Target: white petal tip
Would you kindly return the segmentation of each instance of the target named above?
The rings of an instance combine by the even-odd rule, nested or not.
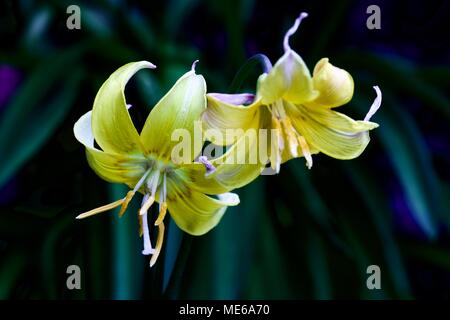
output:
[[[154,69],[158,67],[152,63],[148,61],[144,61],[144,62],[147,67],[147,68],[152,69]]]
[[[364,121],[370,121],[371,117],[377,112],[381,105],[382,99],[382,95],[381,91],[378,86],[373,86],[373,88],[375,91],[377,95],[369,110],[364,119]]]
[[[234,193],[225,193],[223,194],[219,194],[218,197],[220,201],[224,202],[225,205],[230,206],[235,206],[239,204],[240,203],[240,199],[238,195]]]
[[[191,68],[191,71],[195,73],[195,69],[197,64],[199,61],[198,59],[194,61]]]

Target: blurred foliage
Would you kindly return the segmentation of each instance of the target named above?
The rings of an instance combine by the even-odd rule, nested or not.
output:
[[[379,2],[382,12],[382,29],[370,31],[365,28],[367,1],[350,2],[294,1],[290,2],[173,0],[167,1],[77,1],[82,13],[81,30],[68,30],[66,9],[73,1],[5,0],[0,5],[1,64],[15,71],[21,80],[14,90],[7,90],[7,78],[1,83],[0,116],[0,298],[39,299],[100,299],[177,298],[232,299],[238,298],[311,299],[354,298],[373,299],[450,298],[450,174],[449,169],[450,80],[448,21],[449,6],[447,2]],[[307,170],[302,159],[293,160],[283,166],[280,175],[262,177],[239,191],[242,205],[230,208],[219,226],[202,238],[185,235],[171,222],[168,229],[164,250],[157,265],[152,270],[140,254],[141,244],[137,234],[138,223],[132,207],[120,221],[113,212],[80,222],[73,219],[77,214],[116,198],[125,192],[124,186],[109,185],[94,174],[87,165],[83,149],[73,137],[72,128],[76,120],[90,109],[97,90],[110,73],[127,62],[145,59],[157,64],[158,70],[140,72],[127,86],[127,97],[136,126],[141,128],[150,108],[191,64],[199,58],[198,72],[205,75],[210,91],[254,91],[256,78],[263,70],[257,59],[245,60],[258,53],[264,53],[274,62],[282,53],[282,35],[301,10],[310,14],[291,43],[311,68],[323,55],[352,74],[356,85],[355,98],[342,110],[361,119],[375,97],[371,86],[379,85],[383,92],[383,106],[374,119],[381,127],[371,132],[372,142],[359,159],[343,162],[320,155],[315,156],[312,171]],[[72,264],[80,265],[82,272],[82,290],[66,290],[66,267]],[[372,264],[380,265],[382,273],[382,290],[367,290],[366,285],[366,267]]]

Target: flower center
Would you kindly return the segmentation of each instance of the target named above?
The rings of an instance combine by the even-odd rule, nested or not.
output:
[[[269,106],[272,116],[272,128],[276,129],[275,134],[275,145],[273,142],[271,152],[275,152],[275,154],[272,158],[275,162],[276,171],[279,172],[279,168],[281,163],[282,154],[287,144],[290,153],[294,158],[298,157],[298,147],[300,146],[302,153],[306,160],[306,164],[309,169],[312,167],[312,156],[308,144],[305,139],[295,128],[292,124],[290,117],[287,114],[281,99],[279,99]]]

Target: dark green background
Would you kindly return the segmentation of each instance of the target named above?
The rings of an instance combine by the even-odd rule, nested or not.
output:
[[[450,123],[449,6],[445,1],[410,2],[376,1],[185,1],[21,1],[2,1],[0,5],[1,64],[0,137],[0,298],[33,299],[124,299],[146,298],[261,299],[313,299],[358,298],[365,299],[450,298],[450,202],[450,143],[448,127]],[[72,130],[74,122],[90,108],[100,84],[116,69],[129,61],[148,60],[159,66],[156,70],[140,72],[127,87],[127,101],[134,105],[132,113],[136,126],[141,127],[149,110],[197,58],[200,62],[196,70],[206,77],[209,92],[254,91],[256,78],[261,71],[259,64],[247,64],[234,83],[241,83],[240,88],[230,86],[239,69],[253,54],[264,53],[274,62],[282,56],[282,36],[302,10],[310,13],[290,43],[311,69],[321,57],[329,57],[332,63],[349,71],[355,80],[355,95],[351,103],[338,110],[362,120],[374,98],[373,85],[379,85],[383,92],[383,105],[373,119],[381,127],[371,132],[372,141],[362,156],[353,161],[339,161],[323,155],[314,156],[314,167],[308,172],[303,159],[292,160],[283,166],[280,175],[262,177],[239,191],[241,205],[228,210],[219,226],[203,237],[186,236],[170,222],[162,256],[153,269],[142,256],[136,214],[138,199],[121,220],[111,212],[81,221],[74,219],[77,214],[119,198],[127,191],[125,187],[104,182],[88,167],[82,146],[74,138]],[[82,272],[82,290],[66,290],[66,267],[78,264]],[[367,290],[366,285],[366,267],[373,264],[381,266],[382,290]],[[366,9],[369,4],[379,4],[382,15],[382,30],[368,30]],[[66,9],[69,4],[79,4],[82,17],[81,30],[68,30]]]

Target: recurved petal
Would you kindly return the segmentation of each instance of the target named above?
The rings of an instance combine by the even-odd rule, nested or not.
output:
[[[194,68],[181,77],[170,90],[157,104],[153,109],[147,119],[141,133],[141,139],[146,149],[150,153],[156,154],[161,158],[168,160],[172,158],[171,157],[173,147],[179,143],[179,137],[188,137],[190,140],[188,144],[190,148],[188,154],[184,156],[184,162],[191,162],[194,158],[201,150],[203,143],[201,135],[201,128],[195,129],[196,122],[200,120],[201,113],[206,109],[206,84],[203,76],[196,74]],[[200,133],[200,137],[196,136]]]
[[[311,103],[312,106],[325,107],[331,108],[343,105],[350,101],[353,95],[354,89],[354,83],[352,77],[348,72],[333,65],[329,62],[328,58],[322,58],[315,66],[313,74],[313,81],[314,87],[320,94]]]
[[[321,108],[309,108],[300,105],[295,108],[291,107],[286,109],[290,115],[293,124],[296,130],[306,139],[307,143],[315,149],[337,159],[352,159],[360,155],[364,150],[370,141],[368,131],[377,127],[378,124],[367,121],[356,121],[341,113],[329,109]]]
[[[177,183],[168,182],[168,195],[167,202],[169,212],[179,228],[192,235],[203,235],[217,225],[225,212],[228,206],[236,206],[239,202],[239,198],[237,194],[229,193],[218,195],[218,199],[215,199],[195,190],[189,189]]]
[[[290,49],[288,49],[282,57],[277,62],[268,74],[261,75],[258,80],[257,93],[257,97],[261,99],[262,103],[267,105],[272,103],[276,100],[282,98],[293,103],[299,104],[310,101],[316,97],[318,93],[314,89],[311,76],[309,70],[302,59],[297,53]]]
[[[125,154],[117,154],[104,152],[95,148],[91,125],[91,120],[92,112],[90,111],[84,115],[74,124],[74,132],[76,139],[86,147],[86,151],[88,162],[92,169],[102,178],[110,182],[123,183],[133,186],[145,172],[145,158],[139,155],[133,156]]]
[[[203,132],[206,139],[217,145],[229,145],[235,143],[241,135],[237,131],[244,131],[248,129],[256,130],[259,125],[259,113],[260,101],[253,101],[253,95],[243,94],[237,95],[215,94],[208,94],[207,99],[208,103],[207,108],[202,115],[202,122]],[[243,103],[253,102],[250,106],[244,106]]]
[[[142,152],[143,148],[139,138],[139,135],[135,128],[128,112],[124,92],[125,87],[130,78],[138,71],[144,68],[155,68],[155,66],[149,62],[145,61],[139,61],[126,64],[114,72],[104,83],[96,95],[92,112],[92,127],[94,136],[97,143],[105,152],[116,153],[125,153]]]

